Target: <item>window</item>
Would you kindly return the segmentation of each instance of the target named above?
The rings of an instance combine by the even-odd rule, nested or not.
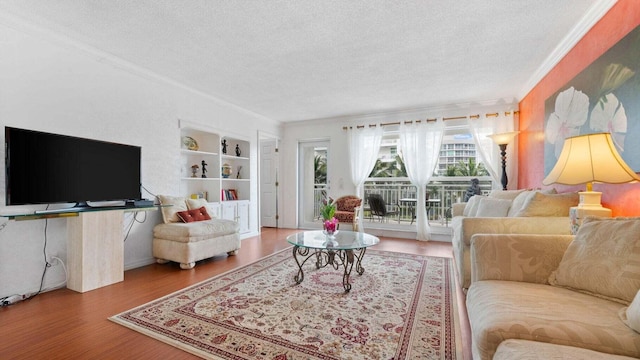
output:
[[[476,151],[476,147],[471,134],[467,132],[466,125],[462,126],[448,126],[443,139],[438,163],[433,176],[489,176],[488,172],[478,157]],[[406,171],[402,158],[401,150],[399,147],[399,134],[395,131],[390,131],[383,139],[375,166],[370,175],[370,178],[395,177],[407,177]]]

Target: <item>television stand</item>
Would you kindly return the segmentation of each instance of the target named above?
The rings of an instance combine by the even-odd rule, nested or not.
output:
[[[84,292],[123,281],[124,273],[123,210],[108,210],[106,211],[93,211],[79,212],[77,216],[67,218],[67,259],[68,273],[67,288],[79,292]]]
[[[4,214],[0,215],[16,221],[67,217],[67,265],[68,273],[67,288],[81,293],[116,283],[124,280],[124,243],[123,225],[125,212],[131,212],[156,210],[162,206],[154,206],[135,208],[127,208],[123,206],[103,207],[71,208],[51,210],[45,210],[49,213],[36,213]]]

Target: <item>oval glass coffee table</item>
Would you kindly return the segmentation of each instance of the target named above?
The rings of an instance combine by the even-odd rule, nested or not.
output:
[[[287,237],[287,242],[293,245],[293,256],[299,268],[298,272],[293,279],[299,284],[304,280],[303,265],[310,259],[314,259],[316,270],[330,265],[337,271],[341,266],[344,270],[343,277],[343,286],[346,292],[351,291],[351,285],[349,279],[354,264],[359,275],[363,274],[362,260],[368,247],[375,245],[379,243],[379,238],[369,234],[359,232],[345,231],[339,231],[333,236],[328,236],[322,231],[306,231],[293,234]]]

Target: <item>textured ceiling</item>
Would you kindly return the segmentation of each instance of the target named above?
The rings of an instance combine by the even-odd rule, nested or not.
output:
[[[483,0],[457,1],[445,0],[367,1],[341,0],[72,0],[0,0],[0,11],[78,42],[83,43],[191,88],[221,99],[266,117],[280,121],[291,121],[470,103],[484,103],[495,100],[514,101],[525,95],[532,78],[573,32],[609,0]]]

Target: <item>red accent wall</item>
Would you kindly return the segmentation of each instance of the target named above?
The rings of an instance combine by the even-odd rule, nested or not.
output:
[[[544,176],[544,129],[545,113],[544,104],[545,100],[578,74],[626,35],[640,24],[640,0],[620,0],[529,93],[519,102],[519,124],[521,132],[518,138],[519,146],[519,153],[518,188],[541,188]],[[594,191],[602,191],[602,205],[612,209],[613,216],[640,216],[640,183],[618,185],[602,184],[594,184]],[[551,185],[561,192],[584,190],[584,186]]]

